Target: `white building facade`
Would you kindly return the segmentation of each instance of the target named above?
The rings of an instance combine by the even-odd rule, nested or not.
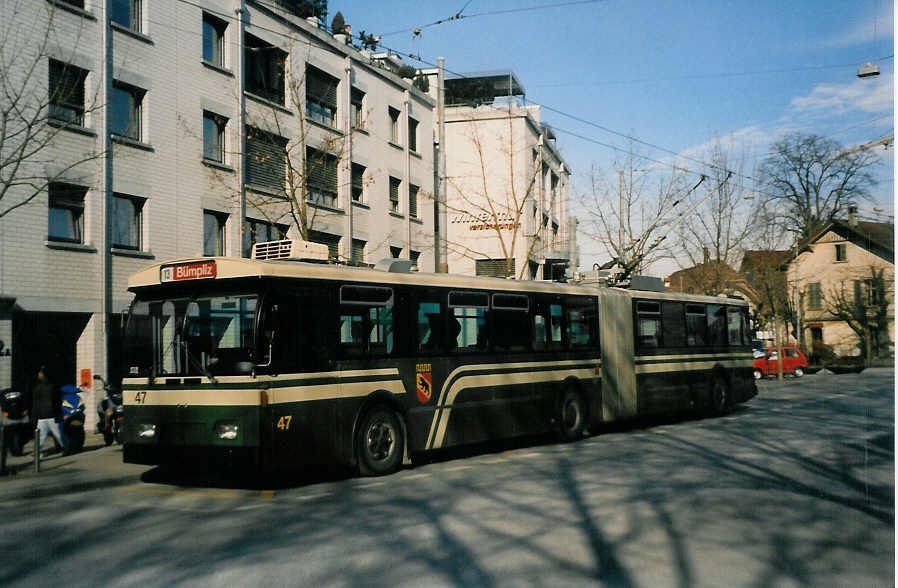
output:
[[[510,71],[450,77],[445,80],[445,169],[446,227],[449,272],[526,279],[562,279],[577,268],[576,220],[569,212],[568,189],[571,171],[559,152],[552,129],[542,123],[540,107],[523,101],[523,89]],[[431,92],[436,87],[431,69]]]
[[[31,389],[38,366],[46,365],[53,383],[91,385],[91,374],[121,377],[120,325],[131,298],[125,287],[129,274],[159,260],[208,255],[248,256],[252,242],[288,237],[327,243],[332,256],[346,262],[373,263],[385,257],[411,258],[425,271],[434,270],[433,159],[434,100],[372,59],[284,8],[292,3],[246,0],[242,11],[230,0],[12,0],[13,9],[4,14],[3,35],[18,35],[19,64],[34,63],[36,73],[22,84],[43,108],[49,141],[27,164],[40,189],[12,185],[0,202],[0,388]],[[9,152],[10,139],[0,146]]]

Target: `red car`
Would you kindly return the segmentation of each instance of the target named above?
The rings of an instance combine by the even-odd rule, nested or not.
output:
[[[808,364],[807,358],[800,350],[793,346],[783,346],[785,358],[783,365],[783,375],[793,374],[796,378],[804,375],[804,369]],[[777,348],[767,348],[765,355],[754,359],[754,375],[755,379],[760,379],[765,376],[776,375],[778,371]]]

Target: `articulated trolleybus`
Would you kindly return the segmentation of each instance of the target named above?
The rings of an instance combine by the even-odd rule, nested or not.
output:
[[[268,468],[347,463],[367,475],[387,474],[428,451],[508,437],[556,431],[564,440],[575,440],[609,422],[654,414],[698,410],[720,413],[756,395],[746,303],[741,300],[602,287],[409,272],[409,261],[388,260],[371,269],[308,262],[308,258],[326,259],[326,252],[309,243],[283,241],[255,244],[253,259],[215,257],[173,261],[151,266],[131,276],[128,287],[134,294],[126,335],[124,461],[147,464],[187,464],[193,459],[234,463],[244,460]]]

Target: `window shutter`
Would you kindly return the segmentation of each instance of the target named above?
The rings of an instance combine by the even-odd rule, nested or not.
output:
[[[475,275],[482,276],[506,278],[506,272],[509,268],[507,259],[502,258],[500,259],[490,259],[476,260],[475,265]],[[511,275],[515,275],[515,259],[512,258],[510,267]]]
[[[319,231],[309,230],[309,241],[315,243],[328,245],[328,254],[330,259],[335,260],[339,257],[338,249],[340,238],[339,236],[326,233]]]
[[[335,193],[337,192],[337,160],[335,156],[328,154],[309,148],[307,151],[307,169],[308,177],[307,182],[308,186],[324,191]]]
[[[247,183],[278,192],[282,192],[284,187],[286,160],[285,162],[287,139],[251,127],[247,127],[246,155],[247,169]]]
[[[417,218],[417,199],[419,190],[418,186],[410,185],[409,194],[408,213],[410,217]]]
[[[338,83],[336,79],[316,69],[309,67],[306,74],[306,90],[309,97],[322,104],[330,107],[336,109],[337,103],[337,89]]]
[[[400,180],[392,177],[390,179],[390,191],[389,196],[391,201],[395,202],[399,202],[399,192]]]

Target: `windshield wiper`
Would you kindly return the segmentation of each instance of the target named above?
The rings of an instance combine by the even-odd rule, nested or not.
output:
[[[186,342],[182,338],[180,341],[180,345],[183,349],[186,357],[193,367],[200,371],[204,375],[213,383],[217,383],[217,379],[208,370],[191,352]]]

